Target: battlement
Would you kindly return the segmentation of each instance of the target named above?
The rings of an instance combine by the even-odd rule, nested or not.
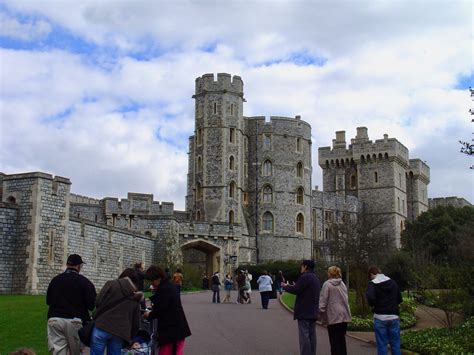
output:
[[[12,174],[6,175],[8,174],[3,174],[2,179],[4,181],[14,180],[27,179],[33,179],[38,178],[45,179],[53,181],[70,185],[71,181],[67,178],[59,176],[54,176],[50,174],[41,172],[30,172],[26,173]]]
[[[214,79],[214,74],[210,73],[211,74],[205,74],[201,77],[196,78],[195,85],[195,91],[196,95],[210,93],[224,93],[228,92],[236,94],[243,97],[243,82],[240,76],[231,76],[231,74],[225,73],[217,73],[217,80]]]
[[[420,159],[416,158],[417,159],[410,159],[409,162],[409,166],[410,172],[412,172],[414,176],[420,177],[427,181],[427,184],[430,180],[430,169],[428,165]]]
[[[301,120],[301,116],[299,115],[294,117],[274,116],[270,116],[268,121],[266,116],[259,116],[243,117],[251,125],[259,124],[259,126],[268,127],[278,128],[284,126],[294,126],[298,127],[300,126],[304,126],[311,131],[311,126],[308,122]]]
[[[100,205],[101,201],[100,199],[93,198],[77,194],[70,193],[70,203],[82,204],[93,205]]]
[[[153,200],[153,194],[128,193],[127,198],[125,199],[112,198],[108,197],[103,199],[106,215],[148,215],[152,216],[159,215],[173,215],[174,211],[174,203],[170,202],[161,202]]]

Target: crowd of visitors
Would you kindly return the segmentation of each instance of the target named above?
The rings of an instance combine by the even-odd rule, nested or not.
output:
[[[126,353],[134,354],[183,355],[185,340],[191,333],[181,302],[180,294],[184,279],[180,268],[171,276],[169,270],[152,265],[145,271],[141,262],[135,264],[133,268],[126,268],[117,279],[107,281],[97,295],[94,285],[80,273],[84,262],[78,254],[72,254],[68,257],[66,270],[52,279],[47,290],[46,302],[48,306],[48,351],[54,355],[79,355],[84,345],[90,346],[90,355],[116,355]],[[327,269],[327,279],[321,287],[315,271],[315,263],[311,260],[304,260],[299,267],[301,274],[295,283],[287,280],[280,270],[275,277],[265,270],[256,281],[260,293],[262,309],[269,309],[269,300],[284,292],[295,294],[294,318],[298,324],[300,355],[315,355],[317,346],[316,324],[318,320],[327,327],[331,355],[346,355],[347,351],[345,336],[351,317],[347,288],[342,279],[341,269],[335,265]],[[374,325],[378,354],[387,354],[389,345],[392,354],[400,354],[400,333],[399,304],[403,301],[397,283],[386,276],[376,267],[371,267],[368,271],[369,280],[366,297],[374,312]],[[210,278],[203,276],[203,288],[208,289],[210,283],[213,303],[220,303],[220,290],[223,283],[225,290],[225,297],[221,303],[231,303],[231,291],[234,287],[238,291],[236,304],[251,304],[251,283],[253,276],[246,270],[237,270],[235,278],[227,273],[222,281],[218,271]],[[149,281],[152,292],[147,308],[144,296],[145,279]],[[90,313],[95,309],[91,320]]]

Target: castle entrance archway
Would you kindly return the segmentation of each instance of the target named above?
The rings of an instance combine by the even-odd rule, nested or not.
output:
[[[183,258],[183,262],[191,266],[197,270],[199,270],[202,275],[204,274],[210,276],[216,271],[220,271],[221,267],[220,247],[217,246],[205,241],[201,240],[196,240],[185,244],[181,247]]]

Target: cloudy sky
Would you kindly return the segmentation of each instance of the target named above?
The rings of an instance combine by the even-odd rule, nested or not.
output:
[[[410,157],[425,160],[431,167],[430,197],[458,195],[474,202],[472,159],[459,153],[458,139],[471,140],[473,128],[468,111],[472,104],[467,88],[473,84],[472,29],[472,1],[211,1],[10,1],[0,1],[0,171],[7,173],[42,171],[71,178],[73,192],[100,198],[107,196],[124,197],[128,191],[153,193],[158,201],[174,201],[177,208],[183,209],[186,185],[188,137],[193,133],[194,79],[205,73],[225,72],[242,76],[245,84],[245,115],[300,116],[313,127],[313,183],[321,185],[321,171],[317,164],[317,147],[330,145],[335,130],[346,130],[348,138],[355,136],[356,126],[368,126],[371,139],[379,139],[386,133],[398,139],[410,149]]]

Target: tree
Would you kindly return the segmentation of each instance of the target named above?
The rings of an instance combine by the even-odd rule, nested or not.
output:
[[[394,248],[394,241],[385,230],[387,219],[381,215],[368,214],[366,211],[362,211],[353,219],[347,220],[343,223],[336,223],[331,226],[330,249],[333,256],[341,261],[342,264],[346,266],[346,276],[349,277],[349,268],[350,270],[351,284],[354,288],[356,292],[356,307],[355,314],[366,315],[370,311],[365,296],[365,292],[367,285],[367,271],[369,266],[373,264],[380,264],[381,261],[393,252]]]

